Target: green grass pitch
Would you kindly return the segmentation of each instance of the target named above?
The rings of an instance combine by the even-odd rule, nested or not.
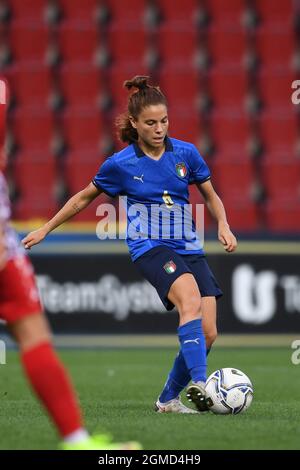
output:
[[[79,397],[84,410],[87,426],[92,431],[108,430],[118,440],[136,439],[142,442],[144,449],[159,450],[244,449],[300,449],[300,367],[291,363],[291,350],[284,348],[216,348],[210,354],[208,364],[209,373],[220,367],[235,367],[241,369],[252,379],[254,387],[254,399],[251,408],[243,414],[234,416],[219,416],[211,414],[199,415],[181,415],[157,414],[153,412],[153,404],[162,387],[176,351],[171,349],[73,350],[60,351],[60,355],[71,374],[78,391]],[[7,364],[0,366],[0,426],[1,432],[0,449],[57,449],[58,438],[54,429],[27,387],[19,365],[17,353],[12,351],[7,354]]]

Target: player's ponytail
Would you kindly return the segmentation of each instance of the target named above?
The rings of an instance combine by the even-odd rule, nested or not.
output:
[[[129,116],[133,117],[134,119],[138,119],[139,114],[148,106],[162,104],[167,106],[167,102],[166,98],[158,86],[153,86],[149,84],[149,76],[135,76],[135,77],[124,82],[124,86],[130,93],[128,101],[127,111],[116,119],[116,123],[120,140],[124,142],[133,143],[138,140],[138,135],[136,129],[132,127]]]

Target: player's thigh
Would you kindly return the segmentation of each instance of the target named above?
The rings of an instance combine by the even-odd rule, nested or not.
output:
[[[186,321],[190,321],[197,318],[201,318],[201,297],[197,282],[194,277],[192,273],[184,273],[175,280],[172,284],[168,293],[168,298],[176,307],[179,313],[181,319],[181,323]]]
[[[49,330],[46,320],[42,314],[42,309],[35,281],[33,269],[30,262],[26,256],[19,256],[8,261],[4,268],[0,273],[0,317],[6,321],[10,331],[18,342],[22,349],[32,346],[39,342],[49,339]]]
[[[36,284],[32,266],[28,258],[24,256],[19,256],[8,261],[2,271],[0,271],[0,317],[8,323],[12,323],[30,314],[40,312],[42,309]]]
[[[217,316],[217,302],[215,296],[208,296],[206,297],[202,297],[202,321],[203,331],[207,341],[211,345],[217,337],[217,326],[216,322]]]

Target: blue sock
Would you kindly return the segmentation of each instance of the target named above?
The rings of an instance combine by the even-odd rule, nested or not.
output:
[[[181,350],[180,350],[175,359],[173,367],[168,377],[167,381],[161,394],[159,397],[159,402],[164,403],[177,397],[180,393],[188,384],[191,378],[188,370]]]
[[[183,325],[178,328],[178,334],[181,346],[181,350],[188,370],[191,376],[193,382],[206,381],[206,343],[202,328],[202,319],[196,319]]]
[[[207,348],[206,351],[206,356],[208,356],[209,352],[210,354],[211,348]]]

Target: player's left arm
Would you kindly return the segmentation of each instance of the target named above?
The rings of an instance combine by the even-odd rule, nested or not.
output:
[[[237,246],[237,239],[231,231],[227,220],[226,213],[224,206],[220,198],[215,191],[212,184],[210,180],[203,183],[195,182],[204,199],[206,205],[210,213],[217,222],[218,224],[218,238],[227,252],[232,252],[236,250]]]

